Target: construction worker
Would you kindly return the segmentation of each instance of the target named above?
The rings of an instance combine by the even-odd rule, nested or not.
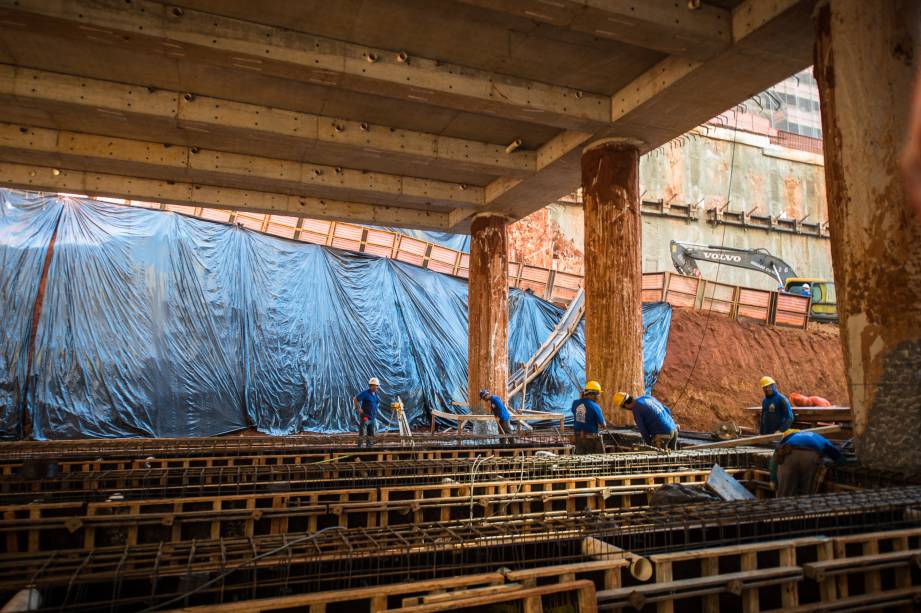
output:
[[[602,389],[599,382],[592,380],[586,382],[584,389],[579,399],[573,402],[571,408],[574,420],[573,424],[575,440],[575,453],[579,455],[604,453],[602,442],[599,436],[599,427],[606,427],[606,423],[601,409],[598,403]]]
[[[378,412],[380,401],[377,392],[379,385],[379,380],[375,377],[371,377],[368,382],[369,388],[360,393],[353,398],[353,405],[357,412],[359,421],[358,446],[361,447],[365,444],[369,447],[373,446],[373,438],[375,434],[375,420]]]
[[[498,396],[490,393],[486,388],[479,391],[479,396],[486,409],[493,414],[497,421],[499,431],[504,434],[511,434],[510,418],[510,414],[506,406]],[[503,443],[510,443],[511,439],[507,437],[502,437]]]
[[[760,386],[763,390],[765,396],[762,402],[762,408],[759,427],[760,434],[771,434],[775,432],[784,432],[790,428],[794,420],[794,415],[789,400],[777,390],[776,382],[770,376],[763,376],[760,380]]]
[[[814,432],[804,432],[794,429],[786,430],[775,452],[771,462],[772,480],[776,486],[776,496],[781,497],[786,496],[807,495],[815,493],[818,485],[816,477],[825,457],[839,464],[845,463],[845,458],[838,448],[826,438]]]
[[[651,395],[646,395],[635,398],[626,392],[619,392],[615,395],[614,402],[615,406],[632,411],[636,424],[645,443],[663,449],[677,449],[678,427],[673,418],[670,409]]]

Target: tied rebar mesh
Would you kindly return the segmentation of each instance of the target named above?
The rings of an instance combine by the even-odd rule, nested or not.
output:
[[[639,555],[813,535],[836,535],[919,525],[917,509],[921,506],[921,487],[914,486],[806,497],[633,509],[585,515],[427,523],[397,528],[330,528],[312,535],[294,534],[179,542],[171,544],[107,547],[70,553],[18,554],[15,559],[0,559],[0,589],[10,593],[32,583],[45,594],[47,609],[79,611],[102,610],[137,611],[197,590],[184,604],[205,604],[299,592],[339,589],[490,571],[503,567],[522,568],[583,561],[582,541],[590,536]]]
[[[511,482],[542,478],[587,478],[600,476],[656,474],[681,470],[709,470],[715,463],[727,468],[748,468],[754,465],[757,457],[768,452],[749,448],[689,450],[666,454],[644,452],[587,456],[538,456],[498,457],[483,455],[476,459],[422,460],[403,460],[380,462],[340,462],[297,464],[125,469],[98,471],[75,471],[42,478],[29,478],[21,473],[0,481],[0,504],[22,504],[40,498],[42,502],[85,501],[103,500],[116,493],[124,499],[145,499],[248,494],[272,492],[291,492],[444,483],[463,483],[497,481]],[[470,471],[474,462],[478,469]]]

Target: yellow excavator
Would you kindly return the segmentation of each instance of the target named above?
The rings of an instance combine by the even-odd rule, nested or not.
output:
[[[709,245],[698,245],[671,240],[670,246],[671,256],[675,269],[682,274],[697,277],[702,275],[696,261],[704,261],[762,272],[772,277],[785,292],[805,295],[807,285],[811,296],[810,319],[821,322],[838,322],[834,282],[821,278],[799,277],[790,265],[762,248],[746,249]]]

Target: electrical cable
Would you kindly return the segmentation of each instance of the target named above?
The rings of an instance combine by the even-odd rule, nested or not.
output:
[[[343,530],[344,528],[340,526],[331,526],[298,538],[272,550],[263,553],[242,562],[202,584],[169,600],[151,606],[141,611],[141,613],[147,613],[154,611],[181,601],[191,596],[221,580],[240,569],[250,565],[254,565],[255,561],[274,555],[299,544],[315,539],[326,532],[336,530]]]
[[[711,308],[707,310],[707,316],[705,320],[705,325],[687,378],[674,408],[680,407],[686,396],[687,389],[696,369],[704,341],[709,329],[710,318],[713,310],[711,303]],[[738,142],[738,124],[741,104],[734,108],[735,122],[733,128],[733,133],[731,150],[726,202],[728,206],[731,199],[731,193],[734,174],[734,164],[736,151],[736,147]],[[727,225],[723,223],[723,227],[720,244],[721,250],[725,245],[726,231]],[[714,282],[718,282],[721,265],[721,261],[717,261]],[[706,300],[706,294],[703,299]]]

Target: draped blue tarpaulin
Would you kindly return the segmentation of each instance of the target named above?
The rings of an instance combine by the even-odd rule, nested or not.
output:
[[[450,402],[467,396],[467,282],[400,262],[280,239],[235,227],[164,212],[130,208],[90,200],[25,198],[3,192],[0,219],[0,304],[5,318],[0,338],[0,423],[7,438],[18,435],[24,410],[32,417],[36,438],[215,435],[251,426],[270,434],[355,430],[351,399],[372,375],[381,378],[385,404],[399,394],[414,425],[424,424],[431,409],[452,410]],[[538,411],[567,408],[584,381],[584,338],[581,328],[528,390],[527,406]],[[526,292],[513,291],[510,296],[510,364],[527,361],[557,323],[562,310]],[[644,305],[646,378],[650,387],[664,359],[671,311],[667,304]],[[32,319],[47,248],[56,233],[34,344],[34,357],[29,384],[25,385]]]
[[[26,199],[13,194],[0,191],[0,314],[2,321],[0,328],[0,438],[14,438],[20,436],[22,424],[20,407],[24,405],[28,360],[28,349],[34,310],[45,260],[62,208],[56,200],[37,197]]]

